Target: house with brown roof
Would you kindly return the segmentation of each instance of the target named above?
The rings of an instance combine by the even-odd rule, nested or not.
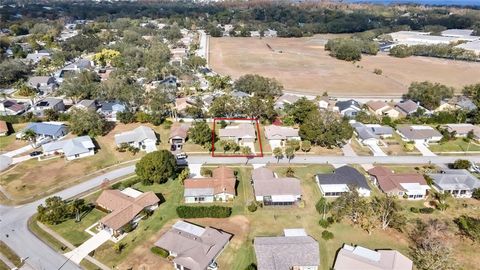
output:
[[[236,180],[233,170],[224,166],[222,166],[212,170],[212,177],[204,178],[189,178],[184,181],[184,195],[185,203],[208,203],[216,201],[221,201],[226,202],[233,199],[236,194],[235,190]]]
[[[378,166],[368,170],[368,172],[372,178],[373,182],[385,193],[389,195],[393,195],[406,198],[406,199],[413,200],[425,199],[430,188],[422,174],[416,173],[394,173],[392,170],[382,166]]]
[[[417,103],[412,100],[409,99],[409,100],[398,102],[395,106],[396,109],[400,111],[400,113],[406,116],[415,113],[420,107]]]
[[[407,257],[395,250],[372,250],[359,246],[352,246],[344,244],[337,254],[337,255],[333,269],[338,270],[368,269],[371,270],[412,270],[413,266],[413,262]]]
[[[29,104],[19,103],[14,100],[2,100],[4,101],[0,101],[0,115],[18,115],[23,113],[29,108]]]
[[[380,116],[388,116],[392,118],[397,118],[400,116],[400,112],[397,110],[393,108],[387,103],[383,101],[377,101],[367,101],[366,105],[369,111],[374,114]]]
[[[189,127],[185,124],[174,124],[170,130],[169,143],[172,145],[176,145],[177,147],[182,145],[186,142],[188,135],[188,131]]]
[[[243,146],[247,143],[254,143],[256,139],[256,134],[255,129],[253,124],[249,123],[241,123],[237,125],[230,125],[223,128],[219,130],[219,138],[222,140],[232,140],[241,146]]]
[[[6,121],[0,121],[0,136],[7,136],[9,132],[9,130],[8,125]]]
[[[203,227],[180,220],[175,223],[170,230],[163,234],[154,245],[168,251],[173,263],[174,269],[183,270],[198,270],[217,269],[216,260],[232,238],[232,234],[210,227]]]
[[[141,218],[144,210],[152,211],[156,209],[160,201],[158,197],[151,191],[143,193],[132,188],[128,188],[121,191],[119,190],[104,190],[96,201],[96,206],[108,212],[108,214],[99,221],[99,228],[109,231],[114,237],[123,234],[124,230],[127,225],[135,226]]]
[[[261,167],[253,170],[252,177],[254,193],[257,202],[261,202],[265,205],[292,205],[300,201],[302,197],[302,191],[300,183],[300,180],[292,177],[277,177],[273,171],[265,167]]]
[[[439,142],[442,138],[442,134],[438,131],[432,127],[424,125],[401,125],[397,127],[397,132],[401,137],[403,141],[410,141],[422,143]]]
[[[265,126],[265,136],[267,140],[268,140],[271,147],[273,149],[277,147],[284,147],[287,141],[292,140],[301,140],[300,136],[299,135],[299,130],[292,127],[286,127],[275,125],[268,125],[270,126]]]

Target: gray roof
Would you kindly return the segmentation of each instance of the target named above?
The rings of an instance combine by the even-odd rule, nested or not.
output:
[[[284,94],[278,98],[276,102],[278,104],[284,104],[282,103],[292,104],[301,99],[301,96],[289,94]]]
[[[154,132],[151,128],[144,126],[140,126],[134,129],[135,130],[125,132],[118,134],[115,135],[115,142],[118,146],[119,145],[123,143],[140,142],[145,140],[148,139],[156,141],[158,139],[157,138]]]
[[[79,106],[87,108],[96,108],[96,100],[89,100],[83,99],[85,100],[82,100],[75,105],[78,106]]]
[[[453,98],[453,100],[452,100],[456,105],[465,110],[471,111],[477,109],[477,107],[471,99],[467,97],[463,96],[460,96]]]
[[[255,196],[261,196],[284,195],[301,195],[302,193],[301,185],[299,180],[295,178],[291,178],[287,177],[283,178],[275,178],[275,176],[271,170],[265,167],[261,167],[256,169],[252,173],[252,177],[254,188]]]
[[[178,255],[172,260],[177,264],[179,264],[192,270],[205,270],[210,263],[215,259],[228,243],[232,235],[217,229],[209,227],[204,228],[184,221],[178,221],[171,229],[161,236],[159,240],[154,244],[157,246],[174,253]]]
[[[251,96],[249,94],[242,91],[233,91],[232,93],[231,91],[231,96],[238,98],[242,98],[249,97]]]
[[[480,180],[478,179],[466,170],[459,170],[452,169],[448,170],[444,170],[443,173],[435,174],[428,174],[432,178],[435,185],[443,190],[458,190],[462,189],[467,190],[472,190],[476,188],[480,188]]]
[[[43,135],[56,137],[61,135],[62,131],[66,131],[63,133],[65,133],[69,132],[66,126],[62,124],[54,124],[46,122],[41,122],[37,123],[29,123],[25,129],[22,131],[30,130],[30,129],[34,131],[37,135]]]
[[[64,70],[75,69],[87,69],[92,67],[91,61],[87,59],[84,59],[82,58],[73,63],[68,65],[63,68]]]
[[[240,124],[235,126],[235,125],[228,126],[225,128],[219,130],[219,137],[225,137],[246,138],[256,138],[255,128],[254,128],[253,124],[247,123],[242,123]]]
[[[43,152],[49,152],[53,151],[62,150],[66,156],[73,156],[79,154],[88,153],[91,149],[96,147],[89,136],[83,136],[65,140],[48,143],[42,146]]]
[[[296,266],[320,266],[320,257],[319,246],[315,239],[309,236],[288,236],[286,237],[255,237],[254,242],[254,247],[257,260],[257,264],[258,270],[289,270]]]
[[[28,79],[28,84],[29,84],[34,87],[37,87],[37,85],[42,85],[42,84],[46,85],[54,82],[54,78],[50,76],[33,76]]]
[[[409,100],[404,101],[398,103],[394,106],[401,110],[402,113],[407,114],[407,115],[415,112],[419,107],[419,105],[415,102],[409,99]]]
[[[62,99],[54,98],[46,98],[41,100],[36,103],[36,106],[44,107],[48,107],[50,108],[55,106],[56,105],[60,103],[63,103],[63,101]]]
[[[387,135],[391,135],[393,134],[393,130],[392,128],[388,126],[372,125],[366,125],[362,123],[358,122],[354,122],[356,123],[351,124],[353,128],[354,127],[357,134],[360,139],[364,140],[372,138],[378,139],[381,136]]]
[[[413,140],[420,140],[429,139],[433,137],[442,137],[441,133],[435,129],[431,127],[427,126],[405,125],[397,127],[398,132],[402,134],[406,139]]]
[[[355,186],[359,188],[370,189],[364,176],[359,172],[355,169],[349,166],[342,166],[334,171],[333,173],[325,174],[317,174],[316,177],[320,185],[331,185],[340,184],[351,185]]]
[[[345,101],[339,101],[334,105],[337,107],[338,107],[340,112],[345,110],[346,109],[355,107],[359,109],[361,109],[361,107],[360,103],[352,99]]]
[[[338,253],[335,261],[334,270],[340,270],[365,269],[372,270],[412,270],[413,264],[411,260],[396,250],[379,250],[375,251],[359,246],[356,247],[345,244],[343,248]]]
[[[111,112],[115,110],[118,111],[123,112],[126,108],[125,104],[121,102],[117,101],[105,101],[100,103],[100,111],[105,112]]]

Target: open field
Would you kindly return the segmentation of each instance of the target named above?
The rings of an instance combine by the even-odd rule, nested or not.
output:
[[[398,97],[405,92],[412,81],[433,81],[459,88],[468,84],[477,83],[480,75],[480,63],[463,62],[423,57],[396,58],[383,54],[375,56],[362,55],[362,61],[355,63],[350,63],[333,58],[323,49],[324,39],[320,34],[312,37],[302,38],[210,38],[210,44],[209,65],[219,74],[228,75],[235,79],[245,74],[254,73],[278,79],[288,92],[297,92],[315,95],[320,95],[325,91],[334,96],[387,96]],[[383,71],[383,75],[377,75],[372,72],[376,67]],[[268,49],[267,44],[273,49]]]

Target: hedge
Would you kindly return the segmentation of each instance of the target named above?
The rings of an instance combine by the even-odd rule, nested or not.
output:
[[[175,209],[177,213],[180,218],[204,218],[208,217],[213,218],[225,218],[230,216],[232,211],[232,207],[218,206],[179,206]]]
[[[161,256],[161,257],[166,258],[169,256],[169,252],[164,249],[163,249],[159,247],[155,246],[150,249],[150,251],[154,254]]]

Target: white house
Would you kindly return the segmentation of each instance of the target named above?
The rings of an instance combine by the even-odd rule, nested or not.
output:
[[[323,174],[316,174],[316,180],[321,192],[324,197],[337,197],[343,194],[343,193],[350,192],[351,188],[356,188],[361,196],[366,197],[370,197],[371,190],[364,176],[355,169],[349,166],[342,166],[334,171],[333,173]]]
[[[425,143],[427,144],[433,142],[439,142],[442,138],[442,134],[438,131],[430,126],[414,125],[404,125],[397,128],[397,132],[401,137],[403,141],[413,141],[417,143]]]
[[[145,151],[149,153],[157,150],[156,144],[157,138],[154,131],[150,128],[142,125],[134,129],[134,130],[121,133],[115,135],[115,142],[118,148],[122,146],[122,144],[127,144],[134,147]]]
[[[265,136],[269,142],[270,145],[272,149],[276,148],[277,147],[284,147],[287,141],[292,140],[301,140],[298,129],[297,129],[290,127],[285,127],[274,125],[268,125],[270,126],[265,126]]]
[[[450,170],[445,170],[441,173],[435,174],[428,174],[433,180],[433,187],[437,190],[443,193],[449,193],[453,196],[459,198],[471,198],[473,191],[480,188],[480,180],[478,179],[466,170],[458,170],[452,169]]]
[[[95,146],[94,144],[89,136],[82,136],[80,137],[47,143],[42,146],[43,154],[47,156],[52,155],[59,154],[63,154],[67,160],[72,160],[95,155]]]
[[[235,187],[236,181],[234,173],[232,169],[223,166],[212,170],[212,177],[204,178],[192,178],[184,180],[184,195],[185,203],[210,203],[216,201],[227,202],[231,200],[235,197]]]
[[[264,167],[256,168],[252,173],[252,178],[254,190],[254,194],[257,201],[261,202],[265,205],[292,205],[300,201],[302,197],[302,191],[299,179],[289,177],[281,178],[277,178],[271,170]]]

